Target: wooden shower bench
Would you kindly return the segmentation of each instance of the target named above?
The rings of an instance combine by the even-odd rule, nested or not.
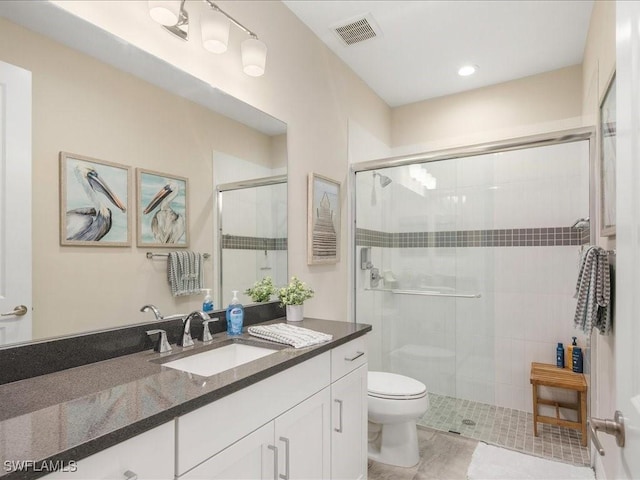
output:
[[[575,373],[569,368],[559,368],[555,365],[532,362],[530,380],[532,385],[533,397],[533,425],[534,435],[538,436],[537,426],[538,422],[561,426],[581,430],[581,446],[587,446],[587,385],[583,373]],[[576,391],[577,395],[577,403],[558,402],[551,400],[540,398],[538,391],[539,385]],[[575,410],[578,415],[578,422],[559,418],[559,408],[565,408]],[[537,414],[539,404],[555,406],[556,416],[552,417]]]

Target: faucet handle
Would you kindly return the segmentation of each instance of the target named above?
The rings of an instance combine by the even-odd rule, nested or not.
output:
[[[183,318],[183,325],[182,332],[178,340],[177,345],[183,347],[189,347],[195,345],[190,332],[191,319],[193,315],[193,311],[192,313]]]
[[[213,338],[209,328],[209,324],[211,321],[215,321],[217,319],[212,318],[211,319],[205,320],[202,321],[203,329],[202,342],[207,342],[212,340]]]
[[[146,334],[150,336],[159,333],[159,338],[153,350],[160,353],[165,353],[171,351],[172,349],[167,339],[167,335],[165,330],[156,329],[146,331]]]

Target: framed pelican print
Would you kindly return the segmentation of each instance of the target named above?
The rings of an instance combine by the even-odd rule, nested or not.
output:
[[[95,246],[118,247],[131,245],[131,219],[130,215],[131,181],[132,167],[115,163],[66,152],[60,152],[60,244],[67,246]]]
[[[142,247],[189,247],[188,222],[188,182],[187,178],[136,168],[138,189],[137,198],[138,202],[137,215],[137,246]]]

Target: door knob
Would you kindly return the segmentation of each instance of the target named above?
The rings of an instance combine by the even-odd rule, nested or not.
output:
[[[26,314],[28,310],[26,306],[24,305],[19,305],[15,307],[13,311],[0,314],[0,316],[22,316]]]
[[[600,455],[604,456],[605,452],[598,438],[597,433],[599,431],[615,436],[617,445],[620,447],[624,447],[625,443],[625,438],[624,419],[622,414],[620,411],[616,411],[613,420],[607,419],[591,418],[588,423],[590,428],[591,436],[593,442]]]

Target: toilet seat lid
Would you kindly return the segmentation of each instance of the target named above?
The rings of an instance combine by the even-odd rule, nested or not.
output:
[[[401,375],[385,372],[368,372],[368,393],[374,397],[396,399],[403,399],[420,398],[426,394],[426,386],[422,383],[412,378]]]

